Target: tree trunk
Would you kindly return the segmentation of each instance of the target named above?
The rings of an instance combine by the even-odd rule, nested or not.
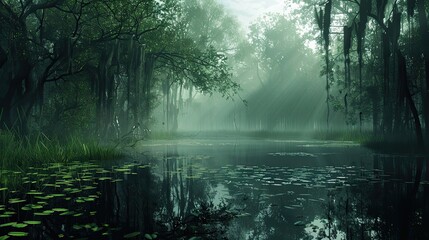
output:
[[[426,88],[423,94],[425,95],[424,99],[428,99],[429,93],[429,46],[427,42],[429,38],[428,20],[426,15],[425,6],[425,0],[417,0],[418,15],[421,38],[422,43],[421,44],[421,48],[424,56],[425,74],[425,82]],[[425,135],[426,139],[429,139],[429,104],[427,100],[423,102],[424,112],[423,111],[425,126]]]
[[[422,129],[419,116],[417,109],[413,100],[408,86],[408,82],[406,66],[406,62],[405,58],[399,50],[397,50],[398,60],[398,76],[399,80],[401,83],[404,90],[404,96],[407,101],[407,103],[412,114],[414,121],[415,133],[418,146],[419,150],[423,150],[424,144]]]
[[[146,54],[145,59],[143,73],[143,95],[144,100],[143,115],[142,113],[144,127],[146,128],[148,127],[150,122],[151,94],[151,84],[153,76],[153,73],[155,65],[155,56],[151,54]]]
[[[382,36],[383,54],[384,69],[383,78],[383,130],[384,134],[390,134],[392,130],[392,114],[391,110],[390,91],[390,45],[387,34],[383,32]]]
[[[101,55],[98,67],[97,102],[97,110],[96,114],[97,120],[97,129],[100,136],[104,138],[109,137],[112,132],[113,122],[113,97],[114,75],[112,71],[112,60],[114,55],[115,47],[104,49]]]

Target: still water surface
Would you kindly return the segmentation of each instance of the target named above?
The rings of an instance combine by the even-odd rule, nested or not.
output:
[[[375,239],[429,239],[429,184],[425,158],[379,154],[349,142],[300,141],[240,138],[234,139],[194,139],[172,141],[144,141],[136,147],[133,159],[125,161],[58,164],[34,167],[27,172],[2,171],[0,177],[7,187],[0,187],[0,239],[148,239]]]
[[[236,139],[206,139],[204,140],[191,140],[146,142],[143,148],[146,155],[155,159],[159,168],[155,171],[163,180],[164,187],[172,189],[164,192],[163,198],[171,200],[174,207],[173,212],[178,214],[198,199],[218,204],[224,202],[242,211],[239,217],[231,223],[226,234],[228,239],[423,239],[429,239],[428,216],[429,200],[427,175],[425,169],[421,173],[416,169],[424,169],[427,165],[422,161],[420,167],[414,157],[395,156],[378,154],[350,142],[299,141]]]

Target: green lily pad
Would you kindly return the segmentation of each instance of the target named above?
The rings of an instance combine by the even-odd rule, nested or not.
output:
[[[97,188],[93,186],[92,186],[87,186],[82,189],[84,190],[92,190]]]
[[[110,180],[113,178],[109,177],[102,177],[98,179],[101,181],[108,180]]]
[[[75,212],[73,211],[67,211],[65,212],[60,213],[62,214],[58,214],[61,216],[67,216],[75,214]]]
[[[14,223],[16,224],[12,225],[12,227],[17,228],[24,228],[28,226],[28,224],[22,223]]]
[[[34,215],[39,216],[47,216],[52,214],[55,212],[52,210],[44,210],[46,211],[34,213]]]
[[[60,193],[55,193],[57,194],[51,194],[47,196],[58,197],[64,197],[67,195]]]
[[[10,223],[5,223],[0,225],[0,228],[5,227],[11,226],[17,223],[18,222],[8,222]]]
[[[144,235],[145,239],[152,240],[153,239],[151,234],[146,234]]]
[[[41,224],[41,221],[24,221],[25,224],[32,225],[37,225]]]
[[[79,225],[73,225],[73,229],[77,230],[81,230],[83,227]]]
[[[56,212],[66,212],[69,210],[65,208],[53,208],[52,210]]]
[[[138,236],[142,233],[138,232],[134,232],[124,235],[124,238],[128,239],[129,238],[133,238]]]
[[[37,216],[47,216],[52,215],[47,213],[41,212],[35,212],[34,215]]]
[[[19,199],[10,199],[9,202],[9,204],[13,204],[25,202],[27,200]]]
[[[18,237],[24,237],[28,236],[28,233],[26,232],[9,232],[8,234],[9,236]]]
[[[44,207],[41,205],[32,205],[31,208],[34,209],[40,209]]]
[[[36,199],[44,200],[48,200],[54,197],[51,196],[49,195],[47,196],[35,196]]]
[[[27,195],[43,195],[43,192],[33,191],[29,191],[31,192],[27,192]]]

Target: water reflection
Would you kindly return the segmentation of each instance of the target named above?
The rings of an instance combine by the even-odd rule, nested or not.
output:
[[[333,193],[333,198],[336,202],[330,210],[330,214],[339,221],[338,227],[347,232],[347,239],[429,239],[429,230],[428,217],[429,211],[428,192],[428,175],[426,169],[427,165],[423,158],[413,158],[385,156],[374,156],[374,168],[371,177],[366,179],[363,183],[354,185],[341,191]]]
[[[212,204],[205,192],[205,184],[199,184],[192,172],[193,165],[186,162],[182,164],[177,158],[167,155],[163,163],[146,164],[141,162],[115,163],[105,163],[103,167],[98,164],[74,162],[67,164],[54,164],[32,169],[28,172],[3,172],[1,182],[9,187],[2,187],[0,201],[0,239],[14,238],[37,239],[186,239],[192,237],[196,239],[220,239],[226,231],[226,226],[235,214],[229,211],[226,205]]]
[[[176,144],[156,144],[144,147],[144,157],[129,162],[93,163],[72,162],[66,165],[51,165],[32,169],[28,172],[3,172],[0,189],[0,239],[11,238],[50,239],[192,239],[392,239],[428,239],[429,189],[428,165],[424,158],[378,155],[355,145],[324,142],[249,141],[229,142],[211,140],[204,142],[188,142]]]
[[[174,150],[177,159],[185,159],[190,156],[207,153],[206,160],[188,163],[192,168],[193,184],[205,190],[215,200],[221,199],[242,212],[229,227],[227,235],[229,239],[295,239],[429,239],[427,222],[428,206],[427,197],[429,184],[425,160],[421,158],[381,155],[375,154],[356,146],[345,146],[337,144],[286,142],[252,143],[222,144],[215,141],[208,144],[200,143],[196,149],[191,144],[175,145],[156,149],[148,154],[153,155]],[[170,162],[167,164],[184,164]]]

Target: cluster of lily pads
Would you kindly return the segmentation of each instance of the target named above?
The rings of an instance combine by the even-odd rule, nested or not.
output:
[[[139,168],[149,168],[148,164],[128,164],[118,167],[104,168],[94,162],[83,162],[75,161],[65,164],[56,163],[38,167],[31,167],[26,171],[2,171],[0,182],[0,240],[11,238],[38,239],[77,238],[102,238],[114,235],[120,238],[134,238],[157,239],[157,233],[142,233],[138,231],[132,231],[128,232],[120,226],[116,226],[108,222],[100,222],[97,217],[100,204],[99,199],[102,194],[101,185],[111,185],[123,181],[125,175],[132,174],[138,174],[132,169]]]
[[[207,179],[213,187],[220,184],[227,189],[221,196],[231,202],[241,203],[247,212],[238,216],[246,218],[239,218],[246,224],[259,224],[261,212],[267,212],[271,215],[280,215],[285,223],[285,227],[289,232],[294,228],[304,229],[317,215],[321,216],[325,215],[325,208],[330,194],[339,194],[350,189],[360,188],[364,186],[371,186],[375,184],[380,184],[392,181],[400,183],[407,184],[403,179],[396,179],[381,169],[372,169],[356,166],[333,166],[311,167],[306,166],[300,167],[274,166],[227,165],[216,169],[208,169],[203,165],[193,164],[193,174],[196,178]]]

